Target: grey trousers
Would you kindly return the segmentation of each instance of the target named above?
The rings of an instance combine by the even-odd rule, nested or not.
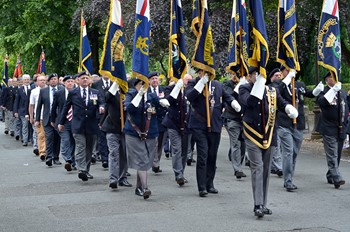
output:
[[[297,129],[293,129],[285,128],[280,126],[278,129],[278,135],[280,139],[281,148],[282,156],[283,171],[284,181],[285,185],[289,185],[293,184],[293,179],[295,168],[296,163],[296,159],[299,153],[301,146],[303,138],[303,132]]]
[[[261,149],[256,145],[248,139],[245,139],[246,147],[250,164],[252,184],[254,203],[254,205],[262,205],[266,206],[267,202],[268,189],[271,164],[271,149],[274,149],[274,147],[271,147],[266,150]]]
[[[228,133],[230,140],[230,154],[232,166],[235,172],[237,171],[242,172],[242,167],[241,163],[242,159],[241,152],[241,141],[238,140],[240,134],[242,129],[242,123],[233,120],[227,119],[225,123],[225,127]]]
[[[20,118],[14,118],[14,120],[13,129],[11,129],[15,132],[15,136],[20,136],[20,137],[22,136],[21,131],[22,127],[22,123]]]
[[[92,153],[93,149],[93,145],[97,138],[97,135],[93,134],[73,134],[73,136],[75,140],[75,156],[76,166],[79,171],[85,171],[89,172],[90,168]]]
[[[184,178],[184,171],[187,158],[187,136],[181,136],[181,134],[176,130],[172,129],[168,129],[168,132],[172,154],[172,165],[176,180],[182,178]]]
[[[14,128],[14,122],[15,118],[13,114],[13,111],[6,110],[5,113],[5,131],[9,131],[13,132],[14,131],[13,126]]]
[[[125,178],[126,178],[127,164],[126,154],[123,148],[122,139],[121,135],[112,133],[107,133],[106,135],[107,143],[109,151],[109,161],[108,159],[109,165],[109,182],[112,183],[117,182]]]
[[[167,132],[166,131],[164,132],[160,132],[159,135],[156,140],[157,153],[154,155],[153,166],[154,167],[159,167],[160,165],[160,161],[163,150],[163,146],[165,142],[167,136]]]
[[[324,147],[326,155],[326,159],[328,167],[328,172],[331,176],[326,178],[332,178],[335,182],[339,182],[342,178],[342,177],[339,170],[338,157],[338,143],[337,138],[333,136],[323,135],[323,139]]]
[[[281,148],[280,143],[280,139],[278,135],[277,138],[277,146],[271,151],[272,159],[272,163],[271,170],[275,170],[276,171],[281,170],[283,169],[282,165]]]
[[[35,124],[30,125],[32,126],[33,130],[33,149],[38,149],[38,140],[37,142],[38,138],[36,130],[36,128]]]
[[[29,121],[23,116],[20,116],[21,123],[22,125],[22,130],[21,128],[22,134],[22,139],[24,143],[28,143],[29,137],[28,129],[28,125]]]

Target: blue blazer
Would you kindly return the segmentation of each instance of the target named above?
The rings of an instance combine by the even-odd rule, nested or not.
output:
[[[196,129],[207,130],[206,107],[206,99],[203,93],[199,93],[194,87],[200,79],[198,76],[197,78],[189,81],[186,90],[186,97],[190,102],[192,106],[191,116],[190,117],[189,128]],[[235,98],[224,90],[221,83],[215,80],[211,81],[211,86],[214,91],[212,97],[215,102],[211,115],[211,132],[221,133],[222,125],[222,120],[221,116],[223,107],[223,103],[230,105]]]
[[[60,118],[63,107],[66,101],[66,90],[65,88],[55,92],[51,110],[51,122],[55,123],[56,127],[60,121]],[[67,119],[66,123],[70,123]]]
[[[29,105],[29,101],[31,90],[32,89],[28,89],[26,94],[23,86],[19,88],[15,98],[14,109],[14,113],[18,113],[20,117],[21,116],[23,117],[30,114],[28,109]]]
[[[147,116],[147,109],[151,107],[159,107],[159,98],[153,93],[147,93],[147,100],[144,104],[144,109],[142,112],[142,106],[143,104],[142,99],[138,107],[135,107],[131,102],[138,92],[136,89],[130,89],[126,94],[125,105],[127,114],[131,119],[134,124],[142,131],[142,117],[146,124]],[[155,138],[159,135],[158,129],[157,114],[152,114],[150,122],[149,130],[148,131],[147,138]],[[138,133],[133,127],[131,123],[127,117],[124,129],[124,133],[135,137],[139,137]]]
[[[89,88],[87,96],[88,98],[88,102],[87,106],[81,96],[81,88],[77,87],[69,92],[68,97],[63,107],[59,120],[59,124],[64,125],[67,120],[66,117],[71,106],[73,110],[73,118],[71,122],[72,134],[98,134],[99,130],[99,125],[98,127],[99,119],[99,107],[104,107],[104,101],[99,91],[91,88]],[[94,94],[97,98],[96,100],[92,100],[91,98]]]
[[[167,112],[167,108],[163,107],[160,105],[159,104],[156,108],[157,115],[158,129],[159,132],[164,132],[168,129],[162,124],[163,119],[164,119]],[[165,97],[165,91],[166,87],[162,86],[158,86],[158,90],[159,96],[158,94],[159,99],[163,99],[161,98]],[[147,91],[148,93],[152,93],[151,86],[150,86]],[[164,97],[159,97],[162,96]]]

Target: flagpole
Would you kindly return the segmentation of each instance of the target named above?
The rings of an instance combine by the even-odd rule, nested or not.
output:
[[[80,31],[80,45],[79,58],[78,73],[82,71],[82,45],[83,29],[83,9],[81,12],[81,16]]]
[[[124,100],[122,95],[121,93],[119,94],[120,98],[120,108],[121,124],[121,130],[125,129],[124,128],[124,111],[123,100]]]
[[[292,88],[292,104],[295,109],[296,107],[296,103],[295,88],[295,77],[293,77],[291,82]],[[295,127],[296,129],[297,123],[296,118],[293,118],[294,129]]]

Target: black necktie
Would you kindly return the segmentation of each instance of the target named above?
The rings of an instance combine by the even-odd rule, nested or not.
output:
[[[156,89],[157,88],[153,88],[155,94],[156,92],[157,94]]]
[[[83,88],[83,99],[85,104],[86,102],[86,95],[87,97],[86,93],[86,90],[87,89]]]
[[[107,79],[106,84],[106,88],[110,87],[109,86],[109,81]]]

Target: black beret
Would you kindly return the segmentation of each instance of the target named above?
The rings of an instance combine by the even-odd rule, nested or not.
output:
[[[152,78],[154,76],[159,76],[159,73],[157,72],[150,72],[148,75],[148,79]]]
[[[64,82],[70,79],[73,80],[75,79],[70,75],[66,75],[65,77],[64,75],[63,82]]]
[[[133,84],[134,88],[139,82],[144,82],[140,79],[136,78],[134,78]]]
[[[83,71],[77,74],[78,79],[79,78],[86,75],[86,76],[90,76],[89,75],[87,71]]]
[[[73,75],[73,77],[74,80],[79,77],[77,76],[80,74],[77,74]]]
[[[331,72],[327,72],[327,74],[323,77],[324,81],[328,76],[331,76]]]
[[[50,79],[56,77],[58,78],[58,74],[57,73],[53,73],[48,76],[48,81],[52,80]]]
[[[273,69],[270,73],[269,72],[268,79],[272,79],[270,78],[277,72],[279,72],[282,71],[278,68]]]
[[[254,72],[258,72],[259,71],[257,67],[255,67],[251,66],[251,68],[250,66],[248,70],[249,74],[252,74]]]

